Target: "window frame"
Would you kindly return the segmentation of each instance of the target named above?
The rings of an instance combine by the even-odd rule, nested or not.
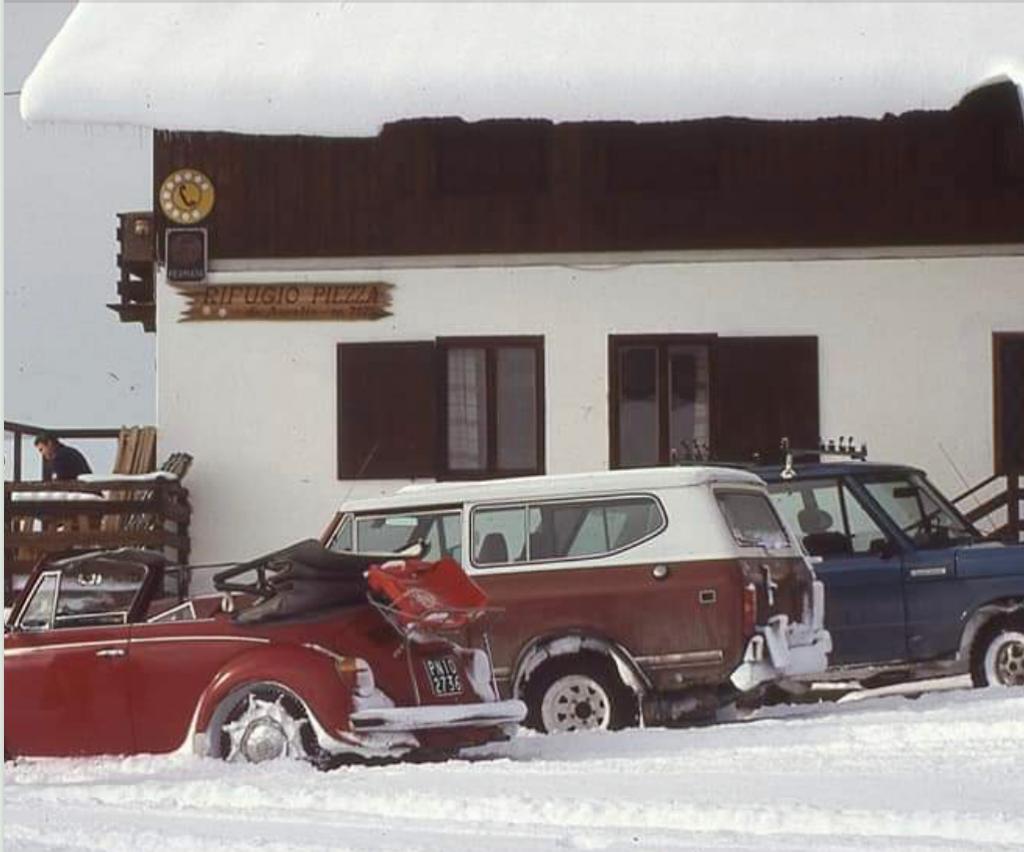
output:
[[[488,573],[498,570],[517,569],[528,567],[543,566],[607,559],[621,554],[661,535],[668,527],[668,515],[662,502],[656,494],[648,492],[619,493],[532,500],[508,501],[470,506],[468,523],[464,531],[468,545],[466,564],[473,570]],[[529,528],[529,510],[535,506],[568,505],[622,500],[637,498],[652,501],[660,515],[660,525],[644,536],[624,546],[600,553],[577,556],[564,556],[542,559],[530,559]],[[526,558],[521,561],[481,564],[476,562],[473,543],[476,515],[482,511],[495,511],[520,508],[524,510]]]
[[[670,423],[668,353],[671,346],[704,345],[708,350],[709,377],[708,400],[712,441],[714,429],[714,348],[718,336],[714,334],[608,334],[608,383],[609,469],[635,469],[637,467],[626,468],[621,464],[620,451],[619,396],[621,388],[619,369],[619,356],[622,349],[633,346],[651,346],[655,348],[657,361],[656,396],[658,431],[658,459],[656,466],[672,464],[671,453],[672,449],[669,445]]]
[[[546,474],[545,339],[543,335],[519,336],[500,336],[440,337],[436,339],[436,374],[438,394],[437,415],[438,459],[437,480],[461,481],[541,475]],[[535,421],[537,448],[536,466],[528,468],[498,468],[497,463],[498,446],[497,399],[497,350],[503,348],[520,348],[533,350],[535,358]],[[480,470],[452,470],[449,461],[448,382],[448,351],[460,348],[483,348],[485,355],[485,383],[487,422],[487,457],[485,465]]]

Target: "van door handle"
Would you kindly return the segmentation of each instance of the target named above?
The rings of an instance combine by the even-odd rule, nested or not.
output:
[[[699,591],[698,598],[701,605],[708,605],[716,603],[717,599],[717,591],[714,589],[704,589]]]
[[[121,657],[125,656],[126,651],[122,648],[105,648],[96,652],[97,657],[111,658],[112,657]]]

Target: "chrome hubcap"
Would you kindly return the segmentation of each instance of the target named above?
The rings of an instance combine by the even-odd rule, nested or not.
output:
[[[546,730],[551,733],[571,732],[585,730],[608,729],[611,717],[611,703],[608,695],[602,685],[590,677],[579,675],[568,675],[555,681],[547,690],[542,700],[541,719]]]
[[[1006,686],[1024,686],[1024,633],[1014,631],[1001,634],[995,639],[990,647],[986,656],[986,671],[989,683],[994,683]]]
[[[226,760],[256,763],[285,757],[302,758],[307,757],[302,741],[302,727],[309,722],[304,719],[295,719],[282,704],[285,696],[281,695],[274,701],[260,699],[250,693],[244,712],[237,719],[221,726],[230,739],[230,750]]]

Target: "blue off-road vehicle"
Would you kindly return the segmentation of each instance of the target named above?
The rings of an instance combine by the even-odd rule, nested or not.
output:
[[[785,465],[761,466],[754,470],[767,481],[775,504],[810,555],[826,591],[826,626],[834,640],[828,679],[857,681],[866,686],[969,672],[975,685],[1024,686],[1024,545],[988,540],[966,520],[918,468],[858,461],[793,463],[791,455]]]

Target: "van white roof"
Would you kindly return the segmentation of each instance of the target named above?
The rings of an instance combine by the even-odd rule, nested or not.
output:
[[[643,492],[668,488],[690,487],[714,483],[726,483],[763,485],[763,480],[755,474],[738,468],[689,466],[685,467],[661,467],[487,480],[416,484],[405,486],[391,496],[348,501],[341,508],[346,511],[361,512],[369,510],[395,509],[419,506],[490,502],[536,498],[544,499],[625,492]]]

